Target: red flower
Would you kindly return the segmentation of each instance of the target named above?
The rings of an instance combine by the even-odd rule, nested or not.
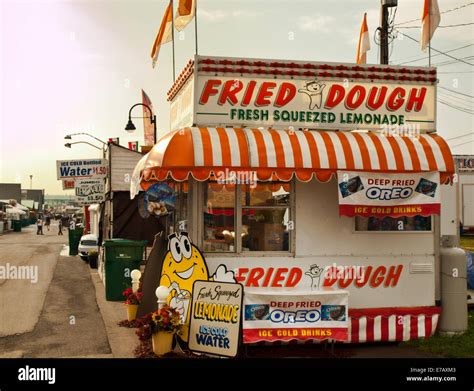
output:
[[[132,288],[127,288],[122,294],[127,297],[133,293],[133,292]]]

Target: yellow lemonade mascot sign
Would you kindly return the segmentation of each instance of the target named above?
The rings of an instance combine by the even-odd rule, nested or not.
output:
[[[161,275],[160,284],[169,288],[168,304],[179,312],[184,326],[181,337],[184,341],[188,342],[188,329],[190,314],[190,306],[194,281],[198,280],[228,282],[235,282],[234,274],[232,271],[228,271],[224,265],[218,266],[215,273],[210,277],[207,265],[204,256],[196,246],[192,244],[187,233],[183,231],[180,235],[173,233],[168,238],[168,250],[164,258]]]

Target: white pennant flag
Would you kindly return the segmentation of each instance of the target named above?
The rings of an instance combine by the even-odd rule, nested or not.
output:
[[[436,29],[439,25],[441,17],[437,0],[425,0],[424,3],[422,18],[421,44],[422,51],[426,49]]]

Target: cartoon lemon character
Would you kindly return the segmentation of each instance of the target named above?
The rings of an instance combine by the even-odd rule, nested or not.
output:
[[[233,271],[228,272],[224,265],[220,265],[217,269],[214,275],[210,277],[207,265],[204,257],[198,248],[192,244],[187,233],[183,231],[180,236],[173,232],[168,238],[168,250],[163,261],[160,285],[164,285],[170,289],[170,294],[168,297],[168,304],[180,313],[181,319],[185,326],[181,337],[184,341],[188,341],[188,327],[190,315],[189,307],[191,302],[193,286],[194,282],[198,280],[211,280],[224,282],[235,282]]]

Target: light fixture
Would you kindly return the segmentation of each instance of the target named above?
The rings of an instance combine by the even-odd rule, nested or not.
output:
[[[107,146],[107,143],[96,137],[88,133],[82,132],[78,132],[80,133],[73,133],[65,136],[64,139],[69,140],[73,139],[72,138],[72,136],[80,135],[84,135],[90,137],[99,142],[105,147]]]
[[[132,132],[137,129],[136,128],[131,119],[130,117],[126,126],[125,129],[125,130],[129,132]]]
[[[130,274],[130,276],[132,280],[132,288],[133,292],[137,292],[139,287],[139,282],[141,275],[141,274],[140,270],[136,269],[134,269]]]
[[[71,148],[72,145],[77,144],[86,144],[91,146],[97,149],[101,150],[103,149],[95,145],[85,141],[78,141],[80,142],[67,143],[63,145],[67,148]]]
[[[129,117],[128,122],[125,128],[125,130],[129,132],[133,132],[136,128],[131,119],[131,114],[133,109],[137,106],[142,106],[146,108],[149,112],[150,113],[150,117],[140,117],[143,118],[149,118],[152,125],[154,125],[153,132],[154,139],[154,143],[156,143],[157,132],[156,121],[156,116],[148,105],[141,103],[137,103],[132,106],[129,111]],[[138,117],[133,117],[136,118]]]
[[[169,295],[170,291],[168,287],[164,286],[160,286],[156,289],[155,293],[158,300],[157,301],[158,305],[158,309],[161,309],[166,302],[166,300]]]

